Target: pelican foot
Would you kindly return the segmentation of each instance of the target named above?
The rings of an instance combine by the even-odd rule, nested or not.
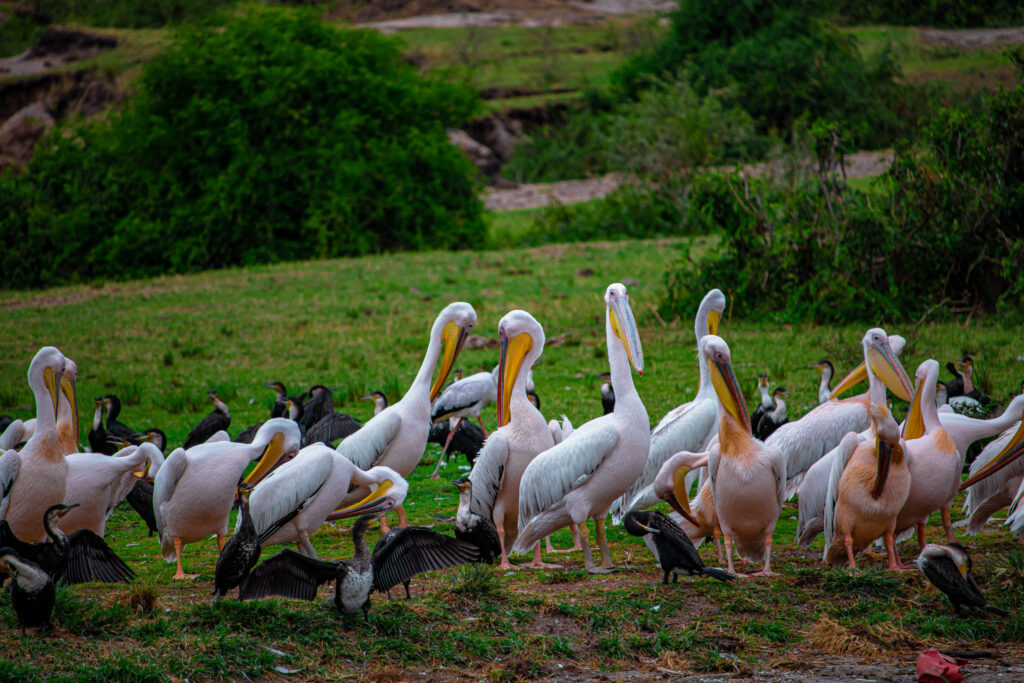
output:
[[[616,568],[612,567],[588,567],[587,571],[592,574],[610,574],[616,571]]]
[[[778,575],[770,570],[764,570],[750,574],[750,576],[755,577],[760,577],[762,576],[767,577],[776,576]]]
[[[174,580],[193,580],[198,578],[200,574],[187,574],[180,571],[171,577]]]
[[[914,565],[905,565],[901,564],[890,564],[888,567],[889,570],[897,572],[917,572],[918,568]]]
[[[527,567],[531,569],[564,569],[563,565],[554,563],[538,562],[531,562]]]
[[[551,548],[546,552],[553,553],[559,553],[561,554],[582,551],[582,547],[578,544],[573,547],[566,549],[559,549]]]
[[[429,475],[430,480],[431,479],[438,479],[440,478],[438,474],[436,472]]]
[[[511,564],[507,561],[504,561],[499,564],[498,568],[501,570],[518,570],[522,568],[518,565]]]

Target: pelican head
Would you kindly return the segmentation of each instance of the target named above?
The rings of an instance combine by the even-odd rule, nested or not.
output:
[[[1024,422],[1021,423],[1016,432],[999,454],[977,472],[967,479],[961,486],[962,491],[1008,466],[1022,455],[1024,455]]]
[[[727,412],[750,434],[751,428],[749,414],[736,378],[731,366],[731,356],[729,348],[725,341],[716,335],[708,335],[699,341],[699,350],[704,356],[709,369],[712,383],[719,400]]]
[[[499,428],[510,421],[510,400],[513,387],[522,367],[531,368],[534,360],[542,354],[545,338],[543,329],[539,322],[528,312],[520,310],[512,310],[501,319],[498,326],[499,350],[499,364],[497,370],[497,420]]]
[[[685,464],[677,464],[678,456],[685,455],[690,457],[694,454],[681,453],[671,457],[659,471],[653,483],[653,490],[656,497],[666,502],[685,519],[696,526],[700,526],[693,516],[689,504],[688,492],[685,481],[685,477],[692,468]]]
[[[470,304],[463,302],[454,302],[443,309],[435,321],[432,332],[432,338],[438,335],[444,348],[440,359],[440,368],[436,378],[430,390],[429,398],[432,403],[438,396],[469,334],[476,322],[477,316],[475,311]]]
[[[831,393],[830,398],[835,398],[862,381],[868,378],[869,362],[871,372],[896,396],[907,401],[911,401],[913,392],[911,388],[909,378],[897,359],[907,342],[902,336],[896,335],[889,336],[880,328],[872,328],[866,332],[862,339],[865,361],[859,365],[839,383]]]
[[[257,465],[243,481],[254,486],[267,475],[279,462],[285,456],[294,456],[301,446],[301,434],[298,426],[294,421],[287,418],[271,418],[262,425],[255,435],[251,445],[255,448],[261,448],[258,456],[252,459],[257,460]]]
[[[397,472],[390,468],[383,466],[376,466],[366,471],[366,476],[377,482],[376,489],[363,499],[351,505],[334,512],[327,518],[333,520],[371,514],[376,515],[385,513],[402,505],[408,492],[409,486],[406,480]]]
[[[725,295],[719,289],[715,288],[706,293],[700,304],[695,322],[695,333],[698,338],[707,334],[717,335],[721,317],[725,310],[727,303]]]
[[[615,334],[621,342],[635,370],[642,376],[644,363],[641,343],[633,314],[629,304],[629,298],[626,291],[626,287],[620,283],[613,283],[606,288],[605,297],[608,318]]]
[[[28,380],[31,387],[44,387],[50,396],[54,419],[56,419],[59,409],[58,391],[62,385],[62,380],[67,360],[56,347],[48,346],[40,349],[31,362],[28,373]]]

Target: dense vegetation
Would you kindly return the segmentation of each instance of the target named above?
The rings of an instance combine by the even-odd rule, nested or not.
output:
[[[107,121],[85,122],[57,134],[41,148],[24,173],[0,175],[0,230],[8,246],[0,260],[5,286],[37,286],[84,279],[137,277],[156,272],[181,272],[259,262],[433,247],[456,247],[485,232],[473,167],[447,140],[445,128],[458,125],[474,112],[478,101],[468,88],[426,78],[403,58],[400,44],[371,31],[338,30],[308,14],[266,10],[234,19],[222,29],[182,28],[175,45],[147,65],[133,98]]]
[[[837,165],[841,158],[840,127],[822,123],[815,127],[820,173],[814,181],[789,188],[771,180],[747,183],[736,177],[712,176],[693,186],[690,209],[722,230],[723,240],[716,255],[698,263],[687,260],[671,275],[669,310],[681,310],[710,286],[726,282],[748,313],[772,314],[786,320],[844,321],[882,319],[917,319],[933,310],[990,311],[999,308],[1006,316],[1019,316],[1024,283],[1018,264],[1024,256],[1024,58],[1017,52],[1018,84],[1014,90],[987,97],[981,115],[954,109],[939,109],[925,124],[915,144],[901,144],[881,196],[851,192],[845,186]]]
[[[931,0],[927,2],[916,0],[840,0],[832,6],[839,20],[851,23],[871,23],[932,26],[944,28],[958,28],[1000,26],[1018,26],[1024,23],[1024,6],[1016,0]]]

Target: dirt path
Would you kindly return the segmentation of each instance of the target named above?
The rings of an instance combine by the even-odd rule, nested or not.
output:
[[[584,202],[604,197],[618,187],[624,181],[624,176],[615,173],[588,179],[523,185],[513,188],[490,188],[483,197],[486,209],[498,211],[535,208],[558,204],[570,204]],[[889,168],[893,157],[891,150],[858,152],[846,157],[846,175],[851,178],[871,177],[879,175]],[[759,177],[769,172],[778,172],[782,170],[782,162],[772,162],[742,166],[741,173],[746,176]],[[725,171],[731,171],[733,167],[721,167]]]
[[[488,7],[486,11],[456,11],[421,14],[366,22],[358,25],[375,28],[385,33],[414,28],[449,28],[495,26],[514,24],[530,28],[544,26],[560,26],[570,23],[591,23],[602,20],[609,15],[625,15],[673,11],[677,6],[676,0],[574,0],[554,2],[523,0],[513,0],[508,2],[497,2],[495,7]],[[467,5],[455,3],[456,7],[463,8]]]

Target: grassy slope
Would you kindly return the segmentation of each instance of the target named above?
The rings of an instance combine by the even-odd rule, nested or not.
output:
[[[825,569],[816,564],[817,553],[797,553],[791,546],[796,510],[787,505],[776,532],[776,580],[751,580],[728,586],[704,579],[665,589],[652,585],[660,576],[642,546],[615,527],[609,534],[621,573],[593,579],[580,573],[580,554],[564,557],[570,571],[503,575],[493,569],[416,579],[412,602],[376,600],[370,623],[343,634],[341,620],[327,604],[207,602],[215,560],[212,541],[187,547],[185,564],[202,575],[196,583],[177,584],[138,517],[119,508],[108,526],[110,543],[140,574],[140,588],[81,586],[61,594],[55,635],[44,640],[0,629],[0,678],[124,679],[274,677],[273,666],[301,669],[304,677],[421,675],[509,678],[614,668],[749,672],[771,666],[798,670],[828,661],[837,653],[908,661],[925,643],[1008,650],[1019,660],[1024,620],[957,619],[919,575],[891,576],[874,569]],[[176,444],[204,413],[206,388],[218,387],[233,409],[233,432],[264,417],[271,399],[262,382],[280,378],[296,390],[318,381],[340,388],[337,407],[366,419],[371,406],[354,401],[358,393],[382,387],[393,400],[405,389],[419,363],[435,312],[451,299],[469,300],[480,314],[476,332],[493,339],[498,318],[515,306],[533,312],[551,337],[569,333],[563,344],[548,347],[535,376],[546,416],[567,413],[577,425],[599,413],[596,373],[606,368],[601,293],[608,282],[632,276],[641,282],[630,291],[648,364],[637,385],[653,421],[696,391],[690,321],[659,321],[651,309],[661,295],[661,274],[677,258],[679,242],[661,241],[559,246],[492,253],[427,253],[242,269],[95,288],[84,287],[2,296],[6,334],[0,337],[0,411],[31,415],[25,368],[38,346],[52,342],[77,361],[83,430],[87,429],[93,395],[115,391],[127,400],[122,420],[133,426],[161,425]],[[851,367],[862,328],[779,327],[745,324],[740,304],[721,331],[732,347],[739,377],[752,394],[757,373],[764,370],[790,390],[796,412],[813,403],[817,375],[806,364],[827,354],[842,371]],[[991,324],[894,327],[911,341],[904,358],[910,371],[925,356],[943,360],[971,351],[990,394],[1003,398],[1019,380],[1021,365],[1013,358],[1020,331]],[[408,507],[412,521],[448,530],[457,501],[451,465],[440,482],[426,478],[437,448],[433,446],[413,476]],[[969,541],[984,588],[996,604],[1020,609],[1022,553],[1016,550],[1017,582],[995,575],[1014,545],[1000,529]],[[341,525],[323,529],[314,540],[323,557],[348,556],[350,544]],[[494,350],[466,350],[458,363],[470,372],[496,363]],[[158,593],[158,609],[144,614],[130,603]],[[13,625],[8,599],[0,597],[0,618]],[[565,531],[555,535],[556,546],[569,543]]]

